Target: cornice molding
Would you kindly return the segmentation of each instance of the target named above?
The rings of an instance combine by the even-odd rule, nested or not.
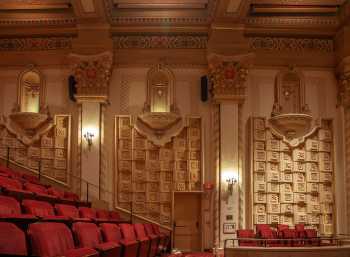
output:
[[[119,49],[131,49],[135,48],[148,49],[207,49],[208,36],[192,36],[182,35],[180,36],[117,36],[113,37],[114,48]]]
[[[0,39],[0,51],[34,51],[47,50],[72,49],[72,43],[73,37],[41,37],[39,38],[4,38]]]
[[[279,27],[284,26],[322,26],[337,27],[339,24],[339,19],[336,17],[282,17],[247,17],[245,23],[248,25],[272,26],[274,25]]]
[[[276,37],[250,37],[249,40],[249,46],[251,50],[256,51],[270,51],[293,52],[309,52],[330,53],[334,53],[334,43],[332,39],[305,38],[298,38]]]

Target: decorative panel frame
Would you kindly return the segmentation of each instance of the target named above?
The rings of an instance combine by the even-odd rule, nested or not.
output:
[[[266,224],[275,225],[282,223],[292,226],[298,223],[304,223],[306,227],[317,229],[321,235],[331,235],[336,234],[335,227],[336,212],[334,188],[335,182],[333,139],[332,120],[320,119],[320,126],[314,128],[314,132],[307,136],[304,143],[294,146],[285,144],[281,138],[271,130],[265,117],[251,117],[248,125],[250,166],[247,172],[248,202],[250,203],[248,207],[247,218],[251,227],[257,224]]]
[[[39,175],[39,165],[41,165],[41,175],[60,184],[67,185],[71,184],[69,175],[71,171],[71,116],[64,114],[58,114],[54,116],[54,126],[48,131],[42,135],[35,141],[28,145],[23,144],[16,135],[12,134],[6,127],[5,124],[0,124],[0,158],[6,160],[7,158],[7,151],[9,151],[9,162]]]
[[[115,169],[114,174],[114,203],[115,207],[170,228],[173,220],[173,194],[175,191],[186,192],[201,192],[203,183],[202,136],[202,121],[200,117],[186,117],[186,124],[183,129],[168,142],[163,145],[157,145],[143,135],[139,133],[133,123],[133,117],[129,115],[115,115],[114,158],[114,165]]]

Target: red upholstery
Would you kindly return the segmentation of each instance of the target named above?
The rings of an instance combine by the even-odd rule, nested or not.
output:
[[[0,222],[0,255],[6,254],[13,255],[27,255],[27,249],[25,236],[24,232],[20,230],[17,226],[11,223],[5,222]]]
[[[302,246],[302,241],[296,240],[294,240],[298,238],[298,234],[296,230],[295,229],[291,229],[287,228],[288,229],[283,229],[281,232],[283,240],[284,239],[288,239],[283,243],[287,246]],[[287,240],[289,239],[294,239],[292,240]]]
[[[52,187],[51,187],[47,189],[47,193],[56,197],[60,199],[64,199],[65,194],[64,191],[62,191],[56,188]]]
[[[96,214],[97,218],[99,218],[109,220],[110,218],[109,211],[105,210],[104,210],[98,209],[100,210],[96,210]]]
[[[92,256],[98,256],[98,252],[90,248],[86,248],[74,249],[74,243],[72,235],[69,229],[65,224],[59,223],[47,223],[35,223],[30,225],[28,231],[29,238],[30,238],[33,255],[44,257],[66,256],[69,257]]]
[[[33,183],[39,184],[40,182],[39,178],[37,176],[28,174],[22,174],[22,178],[23,178],[27,181]]]
[[[304,224],[297,224],[295,225],[295,229],[297,232],[297,237],[300,238],[305,238],[306,234],[305,236],[305,231]]]
[[[10,192],[15,193],[23,194],[32,195],[33,193],[27,190],[23,190],[22,185],[22,183],[18,180],[9,178],[9,177],[0,176],[0,187],[2,187],[6,189],[6,190]]]
[[[121,221],[121,219],[120,214],[116,211],[111,211],[110,210],[109,215],[112,220],[116,220]]]
[[[306,237],[305,244],[306,244],[314,246],[318,246],[320,245],[320,241],[317,234],[317,230],[313,229],[305,229],[305,239]]]
[[[63,204],[56,204],[55,207],[57,215],[68,217],[70,219],[72,219],[76,221],[83,221],[88,222],[92,220],[88,218],[80,218],[79,213],[79,211],[75,206]]]
[[[151,241],[151,245],[150,252],[149,256],[156,256],[158,252],[160,240],[160,236],[156,235],[154,232],[152,224],[148,223],[143,225],[147,236],[149,237]]]
[[[281,242],[277,240],[270,240],[272,239],[277,239],[277,234],[272,229],[266,230],[268,229],[264,229],[259,231],[261,239],[269,239],[267,242],[266,240],[266,245],[273,247],[276,246],[281,246]]]
[[[80,200],[78,195],[74,193],[65,191],[64,194],[64,198],[72,201],[78,201]]]
[[[289,226],[285,224],[278,224],[277,227],[277,234],[279,238],[283,238],[283,230],[288,229],[289,229]]]
[[[135,232],[137,240],[140,242],[139,252],[138,256],[141,257],[147,257],[149,254],[151,243],[150,239],[147,237],[143,224],[138,223],[133,225],[134,227]]]
[[[25,189],[34,193],[39,196],[47,198],[56,198],[58,197],[49,194],[46,188],[42,185],[35,184],[28,182],[24,184]]]
[[[22,214],[19,202],[14,198],[0,195],[0,217],[3,218],[7,218],[26,219],[35,219],[35,217],[34,215],[26,214]]]
[[[54,209],[50,203],[44,201],[30,200],[26,199],[22,201],[22,206],[23,206],[26,213],[35,215],[42,218],[46,220],[50,220],[63,221],[68,220],[68,218],[63,216],[56,216],[54,210]]]
[[[152,224],[153,229],[156,235],[160,236],[161,240],[160,238],[160,247],[162,250],[166,250],[167,247],[170,241],[170,236],[168,234],[164,233],[161,232],[159,226],[156,224]]]
[[[237,237],[240,238],[254,238],[256,237],[254,231],[255,230],[249,229],[239,229],[241,230],[237,230]],[[257,242],[256,241],[244,240],[238,240],[239,247],[240,246],[257,246]]]
[[[120,257],[120,245],[115,242],[109,242],[103,243],[101,234],[99,228],[93,223],[78,222],[74,223],[72,229],[75,234],[80,247],[88,247],[95,248],[102,253],[103,256],[110,257]]]
[[[100,225],[104,241],[109,242],[115,242],[121,244],[123,247],[123,257],[137,257],[138,246],[138,242],[136,240],[132,241],[127,241],[122,238],[121,230],[118,225],[115,224],[105,223],[100,224]]]
[[[95,209],[86,207],[79,207],[79,209],[80,217],[85,218],[86,218],[100,222],[107,222],[109,221],[108,217],[107,219],[97,218],[97,214]]]

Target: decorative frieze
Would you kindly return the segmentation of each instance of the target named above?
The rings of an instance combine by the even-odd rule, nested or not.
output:
[[[0,39],[0,51],[34,51],[47,50],[72,49],[72,37],[41,37],[39,38],[4,38]]]
[[[207,45],[208,37],[206,36],[189,36],[184,35],[180,36],[117,36],[113,38],[114,43],[114,47],[118,49],[130,49],[134,48],[149,49],[206,49]]]
[[[313,52],[330,53],[334,52],[334,45],[333,40],[329,39],[307,38],[298,38],[276,37],[252,37],[249,41],[250,49],[255,50],[271,51],[292,52]]]
[[[77,83],[77,89],[76,98],[79,100],[89,99],[90,100],[97,100],[106,101],[108,97],[109,82],[112,70],[113,58],[113,54],[110,52],[106,52],[96,55],[83,55],[71,54],[70,56],[72,67],[72,72],[74,76]]]

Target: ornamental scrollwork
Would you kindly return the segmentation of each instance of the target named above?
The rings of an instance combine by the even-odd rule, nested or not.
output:
[[[109,82],[111,75],[112,70],[113,58],[112,53],[106,52],[98,55],[87,56],[72,54],[71,53],[72,73],[77,83],[77,92],[76,97],[81,99],[87,97],[94,97],[103,98],[107,99],[108,96]]]

